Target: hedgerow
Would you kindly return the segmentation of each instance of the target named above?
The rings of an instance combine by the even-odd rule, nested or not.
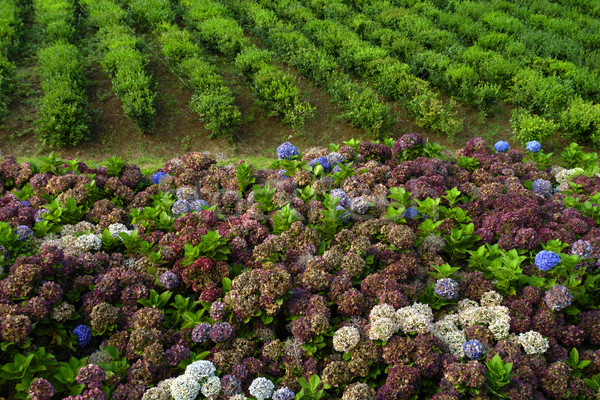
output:
[[[7,0],[0,3],[0,119],[7,115],[10,101],[10,95],[15,71],[15,67],[10,60],[18,41],[18,33],[21,26],[20,12],[20,8],[15,0]]]
[[[140,43],[127,26],[121,20],[125,14],[124,10],[111,0],[83,0],[82,3],[85,7],[91,23],[100,28],[97,34],[103,49],[102,66],[112,81],[112,89],[116,96],[121,100],[125,116],[129,119],[143,132],[150,132],[154,127],[156,92],[152,78],[145,70],[148,61],[146,56],[138,48]]]

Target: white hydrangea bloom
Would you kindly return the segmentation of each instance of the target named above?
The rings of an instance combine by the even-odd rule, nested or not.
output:
[[[387,341],[392,335],[398,331],[399,327],[398,323],[390,318],[382,317],[384,318],[378,318],[371,322],[371,325],[369,330],[368,335],[371,340],[380,340]]]
[[[76,238],[73,244],[73,247],[80,250],[84,252],[93,251],[99,251],[102,245],[102,240],[96,235],[91,233],[89,234],[85,234],[80,236]]]
[[[510,326],[510,320],[507,318],[498,318],[491,322],[488,326],[494,337],[494,339],[499,340],[508,338],[509,334]]]
[[[375,319],[387,318],[391,319],[395,322],[397,322],[396,310],[391,305],[384,303],[373,306],[371,310],[369,317],[371,324]]]
[[[123,239],[119,236],[119,233],[123,232],[129,234],[133,231],[128,230],[128,229],[124,224],[120,223],[113,223],[115,224],[111,224],[107,227],[112,237],[119,238],[120,238],[122,242]]]
[[[200,381],[204,378],[209,377],[214,375],[216,368],[211,361],[204,360],[200,360],[189,364],[186,368],[185,374],[192,377],[198,381]]]
[[[472,300],[468,298],[464,298],[466,299],[461,299],[457,304],[457,308],[458,312],[462,312],[467,310],[471,308],[474,308],[479,307],[479,304],[473,300]]]
[[[228,400],[247,400],[247,397],[243,394],[236,394],[232,396],[230,396]]]
[[[432,310],[427,304],[415,303],[411,306],[403,307],[396,312],[401,330],[406,333],[413,332],[417,332],[424,333],[430,331],[433,321],[433,314]]]
[[[336,331],[333,337],[333,346],[336,351],[343,352],[347,352],[356,346],[360,340],[360,333],[356,327],[351,326],[347,326],[341,328]]]
[[[192,376],[184,374],[179,376],[171,381],[170,386],[170,390],[172,397],[176,400],[194,400],[200,392],[200,385],[199,381]]]
[[[263,377],[258,377],[253,381],[248,390],[250,394],[258,400],[264,400],[272,396],[274,388],[274,384],[269,380]]]
[[[516,339],[516,342],[523,346],[525,352],[530,355],[537,354],[543,354],[549,347],[548,340],[543,337],[539,332],[533,331],[527,331],[529,332],[519,334]]]
[[[466,338],[465,333],[459,330],[451,331],[443,333],[445,334],[434,333],[448,348],[451,353],[460,358],[465,356],[463,348],[463,343],[466,342]]]
[[[201,390],[202,395],[206,397],[210,397],[215,395],[219,393],[221,389],[221,382],[218,376],[210,376],[202,383]]]
[[[503,298],[503,296],[495,291],[489,291],[484,293],[481,297],[481,301],[480,302],[481,306],[485,307],[488,306],[500,306],[502,302]]]

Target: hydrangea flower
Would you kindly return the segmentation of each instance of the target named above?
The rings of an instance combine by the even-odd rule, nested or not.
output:
[[[359,343],[360,339],[360,333],[357,328],[351,326],[347,326],[341,328],[336,331],[333,337],[333,346],[336,351],[343,352],[347,352],[353,348]]]
[[[192,210],[196,212],[200,212],[204,210],[203,206],[204,207],[210,207],[210,205],[207,201],[200,199],[196,200],[195,200],[190,203],[191,207]]]
[[[81,367],[78,372],[76,378],[77,383],[85,385],[90,388],[99,388],[102,384],[105,378],[105,372],[100,366],[93,364],[88,364],[88,365]]]
[[[277,152],[278,159],[290,159],[294,157],[298,156],[299,152],[297,147],[288,142],[286,142],[278,146],[276,153]]]
[[[533,182],[532,186],[533,192],[544,197],[549,197],[553,194],[552,186],[551,182],[547,180],[542,179],[538,179]]]
[[[22,200],[24,201],[20,201],[21,203],[22,204],[26,207],[31,207],[29,202],[26,200]]]
[[[399,324],[391,318],[379,318],[372,321],[368,334],[368,337],[372,340],[380,340],[387,341],[393,334],[397,332],[399,328]]]
[[[593,252],[593,248],[589,242],[581,239],[573,243],[571,247],[571,254],[579,257],[583,259],[587,259],[591,257]]]
[[[533,153],[538,152],[541,150],[541,144],[537,141],[533,140],[535,141],[530,141],[526,143],[526,150]]]
[[[476,339],[471,340],[467,341],[463,344],[463,349],[465,356],[471,359],[476,360],[482,358],[485,353],[485,349],[480,341]]]
[[[195,326],[192,331],[192,340],[197,343],[203,343],[207,341],[210,336],[211,326],[210,324],[206,323],[202,323]]]
[[[249,390],[250,395],[254,397],[258,400],[264,400],[272,396],[274,388],[274,384],[269,380],[263,377],[259,377],[254,379],[250,386],[248,390]]]
[[[213,396],[217,394],[221,391],[221,381],[218,377],[214,376],[210,376],[203,382],[201,388],[201,392],[205,397],[209,397]]]
[[[509,143],[508,143],[505,141],[499,141],[495,143],[494,147],[497,152],[505,152],[509,150]]]
[[[171,271],[165,271],[160,277],[160,282],[166,289],[171,290],[175,289],[179,284],[179,280],[176,274]]]
[[[548,271],[561,262],[560,256],[555,253],[550,251],[542,250],[536,255],[535,259],[535,263],[538,269],[544,271]]]
[[[284,386],[273,393],[272,400],[292,400],[295,398],[295,394],[292,390],[287,387]]]
[[[16,236],[17,236],[19,241],[23,241],[34,236],[34,232],[33,231],[29,226],[24,225],[20,225],[16,227],[15,232]]]
[[[405,217],[408,218],[415,218],[417,217],[419,213],[416,208],[412,207],[407,207],[405,211]]]
[[[323,156],[310,161],[309,164],[313,169],[318,165],[322,166],[325,172],[329,171],[331,169],[331,165],[329,163],[327,159],[327,157]]]
[[[547,306],[552,310],[559,311],[570,306],[573,300],[573,296],[567,287],[563,285],[555,285],[548,291],[547,291],[544,297],[544,300]]]
[[[441,278],[443,279],[438,279],[435,285],[435,293],[439,296],[447,300],[454,300],[458,299],[459,295],[459,284],[454,280],[450,278]]]
[[[331,193],[332,197],[340,199],[338,203],[338,205],[343,207],[347,209],[350,205],[350,199],[343,189],[336,188],[331,191]]]
[[[43,378],[38,378],[32,382],[29,388],[28,393],[31,397],[32,400],[50,400],[56,393],[56,391],[52,384],[47,380]]]
[[[215,375],[216,368],[211,361],[204,360],[201,360],[193,362],[186,367],[185,374],[194,378],[195,380],[200,381],[204,378]]]
[[[179,400],[194,400],[198,395],[200,391],[201,387],[199,380],[192,376],[186,373],[179,376],[172,380],[170,384],[170,392],[174,399]]]
[[[173,214],[178,215],[184,214],[190,212],[192,209],[191,203],[187,200],[178,200],[173,203],[172,208],[171,210]]]
[[[152,177],[152,183],[155,184],[159,184],[161,180],[169,176],[164,172],[160,171],[158,172],[156,172]]]
[[[341,167],[338,166],[340,165],[336,165],[332,170],[333,175],[334,174],[338,173],[342,171]]]
[[[343,207],[338,204],[336,207],[336,210],[339,211],[345,211],[343,214],[338,217],[338,219],[343,219],[344,224],[345,223],[348,223],[350,219],[350,215],[348,211],[345,210],[347,209]]]
[[[357,213],[358,214],[365,214],[368,210],[370,206],[369,202],[364,199],[364,198],[360,197],[356,197],[351,200],[350,205],[351,210]]]
[[[87,346],[90,342],[92,337],[91,332],[91,328],[85,325],[79,325],[73,330],[73,334],[75,334],[77,338],[78,342],[81,347],[83,347]]]
[[[230,396],[241,393],[242,391],[242,386],[240,378],[235,375],[231,374],[226,374],[221,379],[221,387],[225,395]]]
[[[235,334],[234,327],[230,323],[226,322],[216,322],[212,327],[210,331],[210,337],[215,343],[219,343],[231,339]]]
[[[337,164],[344,163],[345,159],[343,155],[337,152],[332,152],[327,155],[327,159],[330,165],[335,166],[337,166]]]
[[[530,355],[537,354],[543,354],[549,347],[548,340],[543,337],[539,332],[533,331],[527,331],[529,332],[519,334],[517,337],[516,342],[520,344],[523,348],[526,353]]]

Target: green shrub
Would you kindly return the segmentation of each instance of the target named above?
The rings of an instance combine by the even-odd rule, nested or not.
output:
[[[552,120],[548,120],[538,115],[532,114],[524,109],[516,109],[511,114],[510,123],[513,130],[513,138],[519,141],[523,144],[535,140],[542,143],[556,132],[557,126]]]
[[[131,10],[141,19],[147,22],[149,25],[154,27],[163,22],[171,22],[174,18],[174,14],[171,9],[170,0],[128,0],[127,3]]]
[[[591,143],[596,146],[600,146],[600,105],[587,102],[579,97],[576,97],[570,101],[568,106],[560,115],[560,124],[562,129],[569,139],[578,141]]]
[[[72,0],[34,0],[33,3],[37,24],[43,29],[43,33],[44,40],[50,43],[57,40],[61,40],[71,41],[75,33],[74,4]]]
[[[14,78],[15,66],[7,60],[1,53],[0,55],[0,118],[2,118],[8,114],[8,107],[10,103],[10,94]]]
[[[200,39],[207,44],[210,48],[223,54],[232,57],[241,51],[242,48],[248,45],[248,39],[244,37],[243,30],[234,19],[221,17],[215,17],[199,23],[197,27],[197,32]]]

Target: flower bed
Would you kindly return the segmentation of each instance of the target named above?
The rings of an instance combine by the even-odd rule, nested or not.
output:
[[[5,156],[0,163],[0,241],[3,264],[0,276],[0,328],[1,350],[0,391],[10,398],[55,399],[185,399],[206,398],[274,400],[310,399],[524,399],[593,398],[600,387],[600,313],[597,309],[600,247],[600,178],[589,164],[573,170],[573,157],[590,160],[574,147],[559,160],[564,167],[548,168],[549,159],[534,142],[521,151],[504,142],[491,146],[478,137],[453,156],[414,133],[384,143],[346,143],[302,152],[288,142],[279,147],[270,170],[258,170],[243,162],[221,168],[209,154],[190,153],[169,160],[161,171],[145,174],[136,166],[111,158],[105,167],[91,168],[82,162],[57,160],[53,155],[36,165]]]

